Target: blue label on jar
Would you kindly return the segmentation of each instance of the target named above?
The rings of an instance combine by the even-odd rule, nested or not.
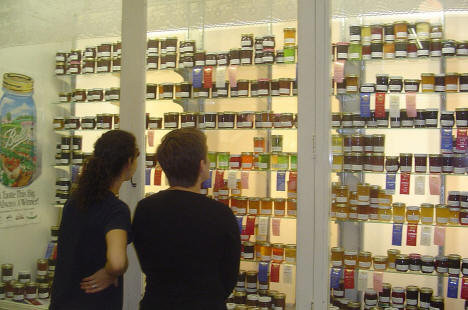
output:
[[[236,216],[237,224],[238,222],[239,233],[242,234],[242,228],[243,216]]]
[[[212,180],[212,172],[214,171],[210,170],[209,173],[209,178],[202,183],[201,186],[202,189],[206,189],[211,188]]]
[[[458,287],[459,281],[458,277],[449,277],[448,280],[447,297],[450,298],[458,298]]]
[[[258,281],[263,283],[267,283],[268,281],[268,277],[269,263],[265,262],[261,262],[259,263],[258,276]]]
[[[151,185],[151,172],[152,168],[148,167],[146,167],[145,170],[145,185]]]
[[[370,117],[370,94],[364,93],[360,95],[360,116],[363,117]]]
[[[392,243],[393,246],[401,246],[402,244],[402,238],[403,224],[393,224]]]
[[[394,173],[387,173],[386,176],[386,188],[387,194],[394,194],[395,192],[396,174]]]
[[[342,277],[342,269],[340,268],[331,268],[330,281],[330,287],[334,289],[338,289],[339,288],[339,284]]]
[[[202,67],[194,67],[192,73],[193,71],[193,77],[192,75],[193,81],[193,87],[196,88],[201,88],[202,86],[202,76],[203,72]]]
[[[441,130],[441,149],[442,153],[452,153],[453,149],[453,145],[452,130],[451,128],[444,128],[442,129]]]
[[[277,172],[277,182],[276,190],[279,191],[285,191],[285,182],[286,172],[282,171],[278,171],[280,172]]]

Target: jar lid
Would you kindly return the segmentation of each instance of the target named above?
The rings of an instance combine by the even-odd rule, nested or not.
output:
[[[394,80],[394,79],[398,80],[402,80],[404,78],[401,76],[390,76],[390,80]]]
[[[358,254],[357,250],[345,250],[344,253],[344,255],[351,256],[356,256]]]
[[[256,271],[251,270],[246,272],[247,275],[252,275],[250,276],[255,275],[256,275],[259,273]]]
[[[454,113],[454,111],[441,111],[441,114],[444,115],[453,115]]]
[[[404,288],[402,287],[394,287],[393,290],[393,292],[398,293],[402,293],[404,292]]]
[[[343,252],[343,249],[340,247],[332,247],[331,250],[331,252],[335,252],[333,253],[339,252]],[[467,259],[468,261],[468,258]]]
[[[428,294],[428,293],[432,294],[433,293],[433,289],[431,288],[426,287],[422,287],[420,291],[422,292],[420,293],[423,293]]]
[[[382,288],[389,289],[392,287],[390,283],[382,283]]]
[[[433,76],[436,74],[430,73],[422,73],[421,76]]]
[[[460,195],[460,191],[448,191],[448,195]]]
[[[434,208],[434,205],[429,203],[422,203],[421,206],[423,208]]]
[[[379,262],[386,262],[388,258],[385,256],[374,256],[374,261]]]
[[[391,205],[394,207],[406,207],[406,204],[404,203],[398,202],[396,202]]]
[[[447,75],[445,76],[457,76],[460,74],[456,72],[449,72],[445,74]]]
[[[64,117],[62,117],[56,116],[58,117],[54,117],[54,120],[64,120]]]
[[[421,208],[418,206],[408,206],[407,209],[409,211],[417,211]]]
[[[396,259],[405,259],[405,260],[409,258],[410,257],[406,254],[400,254],[396,256]]]
[[[406,287],[406,291],[419,291],[419,288],[417,286],[411,285]]]
[[[372,253],[368,251],[360,251],[359,254],[359,256],[369,257],[372,256]]]
[[[447,208],[447,206],[443,204],[438,204],[437,203],[436,208],[440,209],[445,208]]]
[[[388,249],[387,252],[389,254],[393,254],[397,255],[400,254],[400,250],[396,249]]]
[[[410,253],[409,256],[410,258],[415,259],[420,259],[421,257],[421,255],[417,253]]]
[[[377,294],[375,290],[373,289],[368,288],[368,289],[365,290],[365,294],[370,295],[375,295]]]
[[[257,301],[259,297],[258,295],[254,294],[251,294],[247,295],[247,300],[252,301]]]
[[[64,177],[60,178],[58,178],[55,180],[61,182],[65,182],[72,181],[68,178],[65,178]]]
[[[389,74],[376,74],[376,77],[389,77]]]
[[[448,257],[446,256],[436,256],[435,260],[438,261],[447,261],[448,259]]]
[[[414,157],[425,157],[425,158],[429,155],[425,154],[414,154]]]
[[[83,115],[82,120],[94,120],[97,118],[93,116],[84,116]]]
[[[279,243],[276,243],[271,245],[273,246],[271,247],[276,248],[281,248],[281,249],[285,247],[284,245]]]
[[[440,74],[435,74],[435,77],[444,77],[447,75],[444,73],[438,73]]]
[[[449,260],[461,260],[461,256],[457,254],[449,254],[448,257]]]
[[[405,79],[404,82],[407,83],[420,83],[420,80],[418,79]]]
[[[444,300],[444,298],[440,296],[432,296],[431,299],[431,301],[438,302],[443,302]]]
[[[467,112],[468,110],[468,108],[456,108],[456,112]]]

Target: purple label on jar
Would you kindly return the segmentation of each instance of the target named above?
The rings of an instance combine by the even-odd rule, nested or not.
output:
[[[361,94],[360,97],[360,116],[363,117],[370,117],[370,95],[368,94]]]

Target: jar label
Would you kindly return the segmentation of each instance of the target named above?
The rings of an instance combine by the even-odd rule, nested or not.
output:
[[[217,62],[218,65],[227,65],[227,59],[218,59]]]
[[[230,62],[231,65],[239,65],[240,63],[240,59],[236,58],[238,59],[231,59]],[[185,61],[184,64],[185,66]],[[193,62],[192,65],[193,67]]]
[[[346,260],[345,258],[344,263],[345,265],[350,266],[355,266],[356,264],[356,260]]]
[[[347,203],[348,201],[348,197],[339,196],[337,197],[336,198],[336,202],[339,203]]]
[[[346,219],[348,214],[346,213],[336,212],[336,218],[345,219]]]
[[[408,52],[408,53],[407,57],[410,58],[416,58],[417,56],[417,52]]]
[[[112,71],[121,71],[121,66],[117,66],[116,65],[112,66]]]
[[[388,85],[376,85],[376,90],[380,92],[380,91],[385,92],[388,90]]]
[[[361,39],[361,38],[360,34],[353,34],[355,35],[350,35],[350,41],[360,41]]]
[[[436,85],[435,87],[435,91],[438,92],[444,92],[446,88],[444,84],[443,86],[441,85]]]
[[[395,39],[395,35],[393,35],[387,34],[389,35],[385,35],[385,41],[394,41]]]
[[[425,173],[427,169],[427,167],[425,166],[415,166],[415,172],[421,173]]]
[[[458,85],[456,84],[447,84],[446,86],[446,90],[449,91],[457,91],[458,89]]]
[[[284,41],[284,43],[289,44],[295,44],[296,42],[295,38],[285,38]]]
[[[408,37],[408,33],[406,31],[404,32],[398,32],[396,33],[396,37],[400,39],[404,39]]]
[[[332,266],[335,267],[341,267],[343,265],[343,261],[339,260],[337,261],[332,261]]]
[[[263,47],[273,47],[275,46],[275,42],[273,41],[268,40],[264,40],[263,43]]]
[[[456,167],[453,169],[454,173],[459,174],[464,174],[465,172],[465,168],[461,167],[462,168],[458,167]]]
[[[70,123],[72,124],[65,124],[65,129],[76,129],[76,124],[74,123]]]
[[[194,66],[194,62],[192,61],[184,61],[183,63],[183,67],[188,68],[190,68]]]
[[[397,56],[395,57],[407,57],[407,53],[408,55],[407,51],[396,51],[395,55]]]
[[[248,90],[238,90],[238,95],[241,96],[248,96]]]
[[[64,74],[64,69],[56,69],[55,72],[57,74]]]
[[[462,56],[464,56],[468,55],[468,49],[457,49],[457,55]]]
[[[422,217],[421,220],[422,223],[431,223],[433,222],[433,218],[431,217]]]
[[[468,218],[461,218],[460,220],[461,224],[468,224]]]
[[[377,220],[378,219],[378,215],[376,214],[370,214],[369,218],[372,220]]]
[[[437,125],[437,119],[426,119],[425,122],[426,125]]]
[[[238,162],[230,162],[229,165],[230,168],[238,168],[240,167],[240,163]]]
[[[386,221],[392,220],[391,219],[392,216],[387,214],[386,214],[380,214],[379,216],[381,220]]]
[[[147,93],[146,95],[146,99],[156,99],[156,97],[155,93]]]
[[[238,122],[237,125],[238,128],[252,128],[253,126],[253,122],[248,121],[246,122]]]
[[[352,146],[352,152],[363,152],[363,147],[361,146]]]
[[[408,222],[409,221],[419,221],[420,217],[419,215],[407,215]]]
[[[371,34],[371,40],[380,40],[382,39],[382,35],[381,33],[377,33],[375,34]]]
[[[400,85],[389,85],[390,92],[391,91],[397,91],[401,92],[402,88],[402,86]]]
[[[452,120],[441,120],[441,126],[446,127],[453,127],[454,123],[454,121]]]
[[[263,56],[263,58],[262,58],[264,63],[271,62],[275,61],[274,60],[273,56]]]
[[[404,300],[403,298],[397,297],[392,297],[392,303],[397,304],[403,304]]]
[[[353,123],[352,121],[342,121],[343,128],[344,127],[352,127]]]
[[[63,56],[56,56],[56,61],[59,62],[64,62],[65,61],[65,57]]]
[[[177,128],[178,126],[177,122],[165,122],[164,126],[166,127],[164,128]]]
[[[361,58],[361,54],[359,53],[349,53],[349,58],[352,59],[359,59]]]
[[[361,87],[361,92],[366,93],[373,93],[374,91],[374,87]]]
[[[368,171],[381,172],[384,170],[384,166],[382,165],[370,165],[369,169],[370,168],[369,170],[368,168]]]
[[[425,126],[425,120],[415,120],[415,126]]]
[[[254,254],[253,253],[249,253],[243,252],[242,255],[243,253],[243,258],[246,259],[252,259],[254,258]],[[244,285],[243,282],[239,282],[243,284],[240,285],[242,286]],[[240,286],[239,283],[238,281],[238,286]]]
[[[383,52],[371,52],[372,59],[373,58],[382,58],[383,56]]]
[[[409,305],[414,306],[418,304],[418,299],[409,299],[408,297],[407,301],[407,305]]]
[[[436,269],[438,273],[446,273],[448,272],[448,268],[446,267],[437,267]]]
[[[462,271],[463,275],[468,275],[468,268],[463,268]]]
[[[109,72],[109,70],[110,70],[108,66],[98,66],[97,68],[97,72]]]
[[[433,91],[434,89],[434,84],[422,84],[422,89],[425,90]]]
[[[344,297],[344,291],[342,290],[338,290],[334,289],[333,294],[335,297]]]
[[[390,297],[383,296],[379,296],[379,301],[383,303],[389,303],[390,301]],[[384,264],[383,266],[385,266]]]
[[[443,48],[442,49],[442,53],[445,54],[454,54],[455,52],[455,47],[445,47]]]
[[[344,164],[344,166],[343,166],[345,171],[347,171],[351,170],[351,164]]]
[[[375,299],[365,299],[365,302],[366,306],[375,306],[377,304],[377,300]]]
[[[346,91],[349,92],[357,92],[358,88],[358,86],[354,86],[351,85],[347,86],[346,87]]]
[[[62,150],[69,150],[70,149],[70,145],[66,144],[62,144],[61,147]]]
[[[369,218],[367,214],[358,214],[358,219],[361,220],[368,220],[368,218]]]
[[[195,122],[183,122],[181,125],[182,128],[195,127]]]
[[[333,164],[332,167],[333,170],[336,171],[341,171],[342,167],[342,165],[340,164]]]
[[[405,91],[408,92],[416,92],[418,89],[418,85],[405,85]]]
[[[359,262],[359,267],[362,268],[370,268],[371,264],[371,262]]]
[[[442,167],[430,166],[430,172],[433,173],[440,173],[442,169],[440,168]]]
[[[112,94],[108,96],[108,100],[118,100],[120,99],[120,95],[118,94]]]
[[[337,58],[340,59],[347,59],[348,57],[348,53],[337,53]]]
[[[353,121],[352,123],[354,127],[364,127],[365,125],[365,121]]]
[[[349,213],[349,219],[354,219],[352,220],[357,219],[357,213]]]
[[[425,49],[421,49],[417,51],[417,56],[421,57],[422,56],[429,56],[429,50]]]
[[[431,57],[440,57],[442,56],[442,52],[440,51],[431,51],[430,54]]]
[[[288,88],[280,88],[279,91],[281,95],[290,95],[290,89]]]
[[[83,123],[81,124],[83,129],[90,129],[94,128],[94,123]]]
[[[384,56],[384,58],[388,59],[392,59],[395,58],[395,53],[385,53]]]
[[[460,271],[460,269],[458,268],[449,268],[449,270],[448,270],[450,275],[459,275]]]
[[[83,160],[81,159],[73,159],[72,162],[74,164],[82,164],[83,162]]]
[[[430,307],[430,303],[428,302],[420,301],[420,307],[423,308],[428,308]]]

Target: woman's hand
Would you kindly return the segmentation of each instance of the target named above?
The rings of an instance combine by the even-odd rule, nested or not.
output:
[[[118,285],[118,277],[109,274],[105,269],[106,268],[102,268],[94,274],[86,278],[84,278],[80,284],[81,288],[87,293],[96,293],[101,291],[107,288],[113,284],[117,287]]]

